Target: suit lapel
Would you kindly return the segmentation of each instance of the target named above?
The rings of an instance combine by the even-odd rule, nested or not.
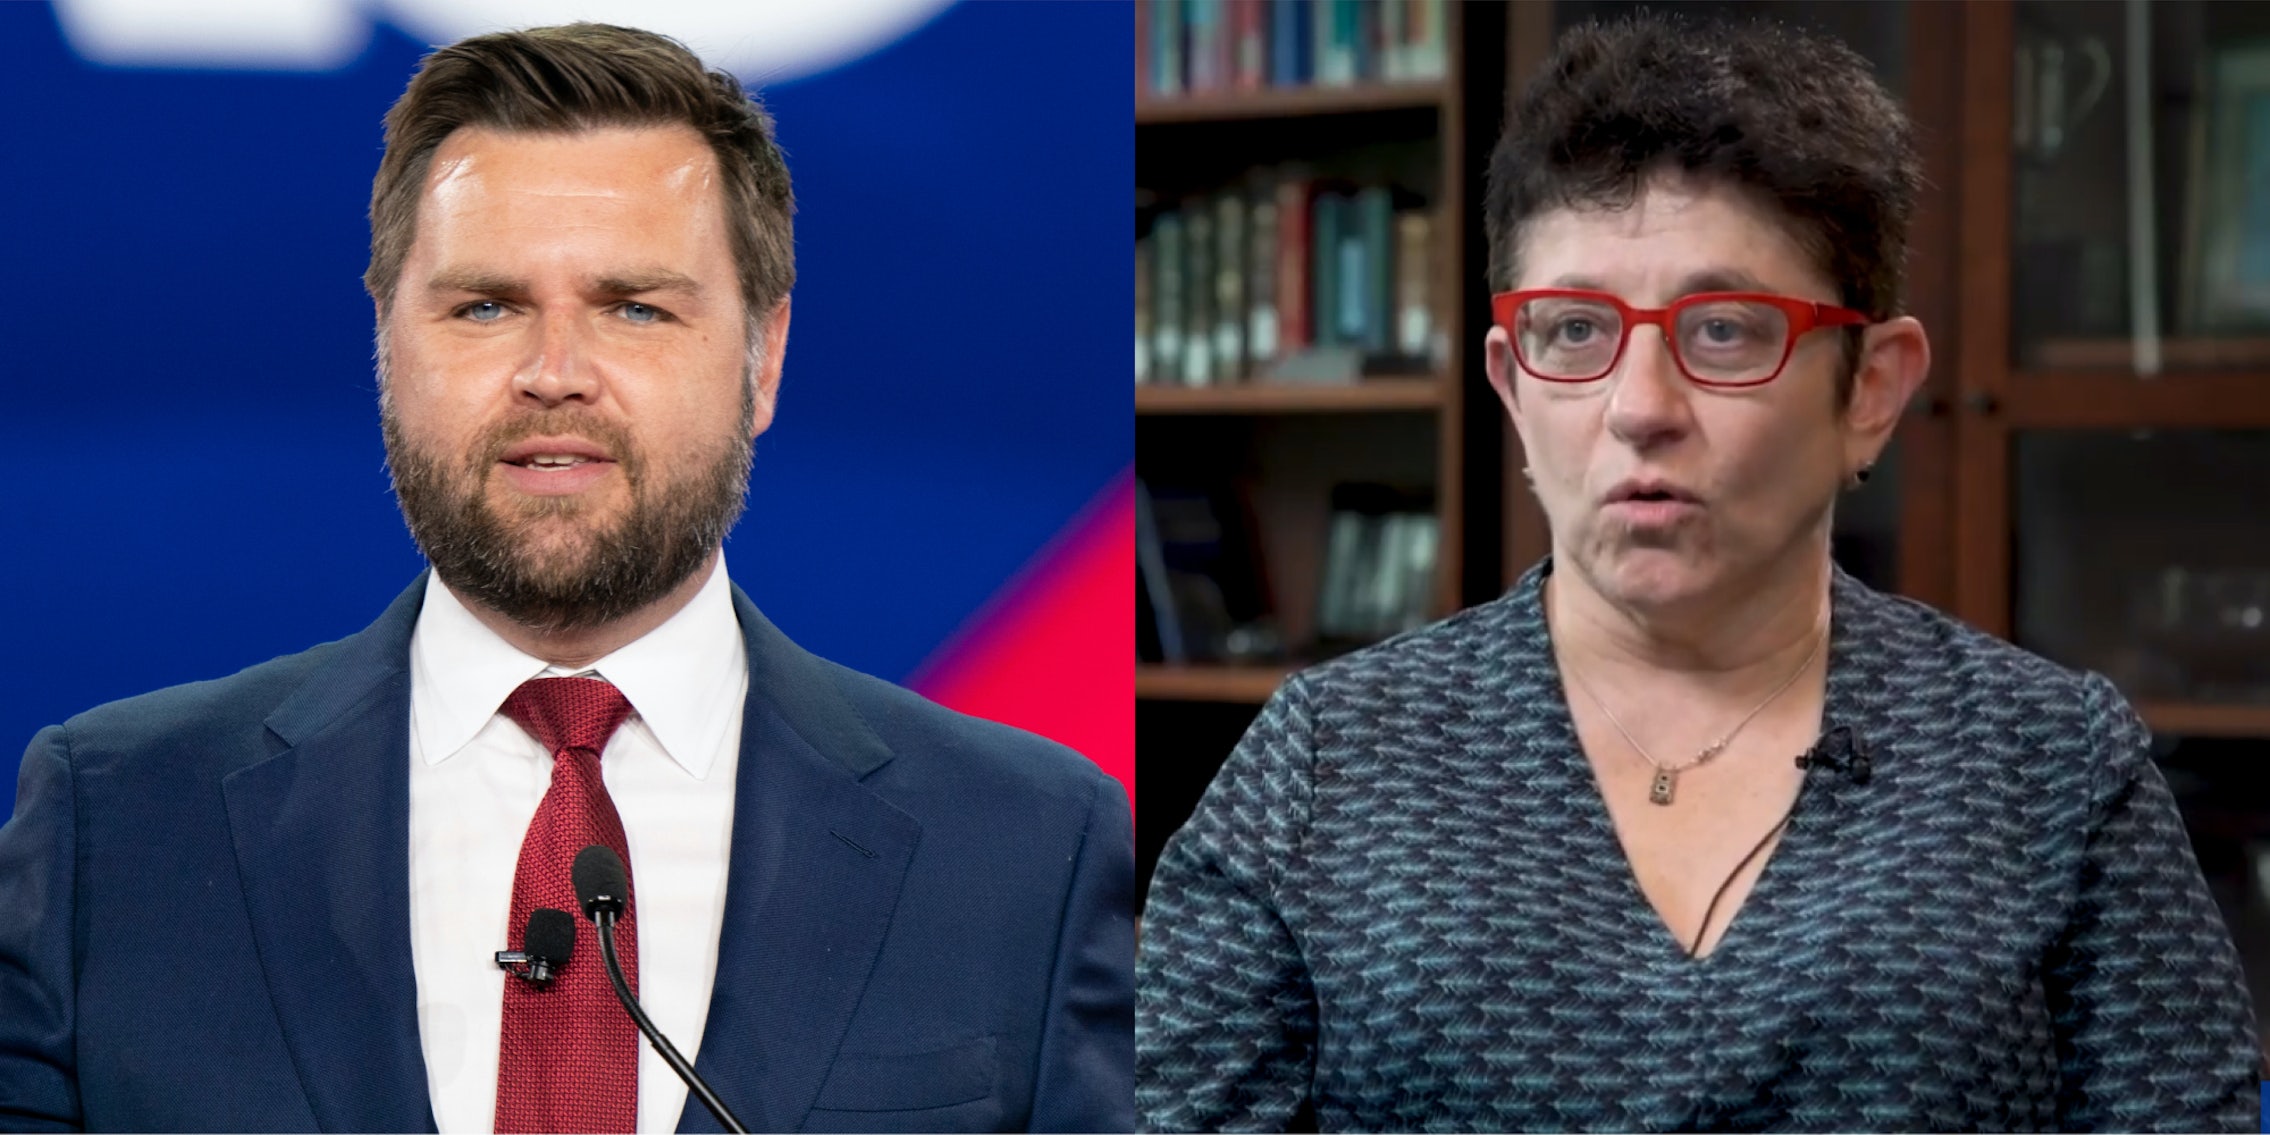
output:
[[[696,1064],[701,1074],[750,1130],[791,1130],[799,1128],[818,1094],[884,941],[921,828],[918,822],[862,785],[860,779],[892,759],[889,750],[842,697],[831,669],[789,642],[736,587],[734,603],[748,645],[750,684],[743,715],[726,903],[712,998]],[[715,1132],[721,1128],[699,1101],[689,1097],[679,1129]]]
[[[337,645],[334,655],[268,719],[269,729],[289,747],[226,774],[222,785],[257,950],[284,1039],[318,1123],[323,1130],[435,1131],[419,1039],[408,917],[408,641],[423,597],[423,576],[369,629]]]

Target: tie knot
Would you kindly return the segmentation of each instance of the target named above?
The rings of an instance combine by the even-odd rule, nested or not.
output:
[[[521,685],[505,701],[499,711],[512,719],[555,756],[574,749],[586,749],[596,757],[616,729],[631,715],[632,707],[616,687],[606,681],[585,678],[563,677],[533,679]]]

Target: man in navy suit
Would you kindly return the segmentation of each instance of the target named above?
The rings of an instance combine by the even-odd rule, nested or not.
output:
[[[961,716],[800,651],[727,582],[720,545],[742,506],[753,440],[771,423],[794,282],[788,176],[765,116],[733,81],[661,36],[577,25],[474,38],[431,55],[392,112],[371,208],[382,425],[404,518],[432,565],[364,632],[224,678],[112,703],[39,733],[24,760],[14,816],[0,831],[0,1127],[95,1130],[720,1130],[718,1122],[632,1033],[606,990],[592,923],[549,984],[494,956],[522,946],[529,907],[571,907],[563,858],[587,841],[618,845],[630,863],[631,909],[617,936],[646,1010],[751,1130],[1126,1130],[1132,1127],[1132,836],[1125,792],[1081,757],[1033,736]]]

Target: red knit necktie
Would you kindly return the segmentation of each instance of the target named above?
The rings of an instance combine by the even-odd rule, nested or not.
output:
[[[542,990],[514,975],[505,981],[495,1122],[495,1132],[631,1132],[636,1124],[638,1038],[637,1028],[614,996],[591,920],[584,917],[570,878],[575,855],[592,843],[611,847],[629,865],[627,844],[620,818],[602,782],[600,756],[609,738],[633,708],[609,682],[584,678],[549,678],[526,681],[500,708],[555,756],[551,781],[524,838],[518,862],[508,928],[509,949],[521,950],[530,912],[544,906],[575,915],[578,935],[570,963]],[[622,969],[634,995],[637,989],[635,903],[628,903],[613,931]]]

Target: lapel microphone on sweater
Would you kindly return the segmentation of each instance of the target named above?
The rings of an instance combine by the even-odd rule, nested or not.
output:
[[[1871,779],[1873,770],[1873,748],[1848,725],[1837,725],[1825,732],[1807,752],[1796,757],[1795,763],[1801,770],[1817,766],[1842,775],[1856,785],[1864,785]]]
[[[703,1079],[656,1028],[629,989],[620,964],[613,935],[615,923],[625,907],[630,888],[628,871],[618,854],[604,845],[592,844],[577,854],[571,869],[572,883],[585,914],[594,921],[603,961],[617,997],[639,1029],[692,1092],[730,1133],[747,1135],[747,1131]]]

